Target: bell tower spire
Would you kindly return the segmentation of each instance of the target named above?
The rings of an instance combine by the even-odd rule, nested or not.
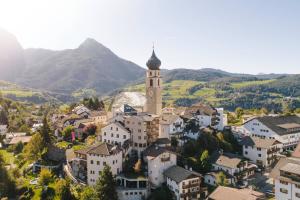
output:
[[[161,62],[157,57],[154,50],[154,42],[153,44],[153,48],[151,57],[149,59],[146,64],[148,68],[148,69],[146,73],[146,81],[145,79],[146,87],[146,98],[145,111],[152,114],[161,115],[162,109],[162,80],[161,76],[160,71]]]

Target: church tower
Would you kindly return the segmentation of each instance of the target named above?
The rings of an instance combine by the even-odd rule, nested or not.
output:
[[[146,98],[145,111],[152,114],[161,115],[162,109],[162,80],[160,72],[160,68],[161,62],[156,56],[154,51],[153,49],[152,55],[146,64],[148,68],[147,72],[146,73]]]

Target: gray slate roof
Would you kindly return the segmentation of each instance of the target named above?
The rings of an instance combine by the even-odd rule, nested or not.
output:
[[[284,135],[293,133],[300,132],[299,128],[296,128],[295,127],[296,124],[299,124],[300,127],[300,117],[296,116],[297,115],[293,115],[291,116],[266,116],[255,118],[256,119],[272,130],[279,135]],[[294,130],[290,129],[286,129],[290,127],[291,128],[295,128],[295,129]]]
[[[266,149],[276,144],[280,143],[280,142],[274,139],[264,139],[257,137],[253,137],[247,136],[243,138],[241,142],[241,145],[250,146],[255,146],[257,147]]]
[[[184,180],[192,178],[201,177],[202,177],[202,175],[196,172],[188,170],[178,166],[173,166],[169,168],[164,172],[164,174],[165,176],[173,180],[177,183],[179,183]]]

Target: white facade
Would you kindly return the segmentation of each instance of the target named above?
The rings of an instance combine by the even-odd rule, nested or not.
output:
[[[169,152],[165,151],[167,152],[165,152],[161,154],[156,157],[152,158],[151,157],[147,157],[148,169],[148,174],[149,180],[155,187],[159,187],[165,180],[163,174],[163,172],[167,169],[172,166],[177,165],[177,158],[176,154]]]
[[[87,154],[87,181],[88,185],[94,185],[98,179],[100,174],[103,169],[105,165],[107,165],[111,167],[111,171],[113,175],[116,175],[122,171],[122,151],[119,151],[118,153],[107,156],[96,154]]]
[[[291,147],[293,148],[294,147],[299,143],[300,137],[300,132],[283,135],[279,135],[268,127],[258,120],[256,119],[254,119],[249,121],[244,124],[244,128],[251,133],[251,136],[256,137],[267,138],[271,139],[275,139],[282,143],[284,149],[287,149]]]
[[[278,200],[299,200],[300,198],[300,182],[296,183],[289,182],[277,180],[275,180],[275,199]]]
[[[184,128],[184,122],[182,118],[178,116],[174,115],[170,115],[172,116],[166,116],[169,118],[173,118],[172,120],[168,120],[164,121],[163,118],[160,122],[160,132],[159,137],[162,138],[170,138],[173,134],[182,132]]]
[[[193,199],[200,199],[200,192],[201,194],[200,187],[200,183],[201,181],[199,177],[187,179],[177,183],[177,182],[168,177],[166,179],[167,187],[172,191],[175,196],[175,198],[176,200]],[[190,193],[194,193],[195,197],[193,198],[188,198],[188,194]],[[189,187],[188,185],[194,185],[193,184],[196,186],[192,187],[194,186]],[[184,195],[187,195],[185,199]]]
[[[216,129],[218,130],[222,130],[225,128],[223,127],[227,125],[227,116],[224,112],[223,108],[216,108],[217,112],[217,114],[215,115],[209,115],[199,114],[195,116],[195,118],[197,122],[200,127],[206,127],[211,126]],[[218,121],[217,125],[212,126],[214,118],[215,119]]]
[[[7,133],[7,125],[0,125],[0,135],[5,135],[3,134]]]
[[[111,123],[101,129],[101,140],[102,142],[106,142],[110,144],[114,144],[123,145],[126,140],[130,139],[130,131],[126,129],[123,125],[118,122],[114,122],[112,123]]]

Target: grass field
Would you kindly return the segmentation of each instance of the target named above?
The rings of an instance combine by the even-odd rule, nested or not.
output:
[[[231,83],[231,86],[236,89],[238,89],[244,87],[250,86],[257,85],[267,84],[273,82],[274,80],[272,79],[270,80],[266,80],[252,81],[248,81],[235,83]]]

